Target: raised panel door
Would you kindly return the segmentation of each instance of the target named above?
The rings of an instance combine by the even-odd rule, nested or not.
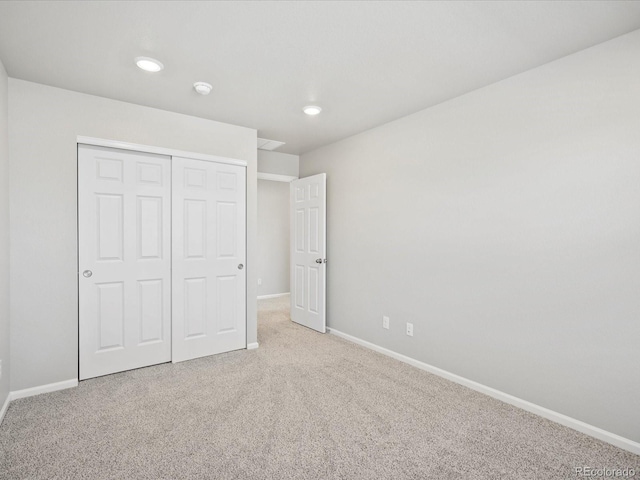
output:
[[[169,361],[171,357],[170,264],[170,157],[94,146],[78,145],[79,341],[80,367],[79,378],[84,379]]]
[[[291,257],[290,270],[291,288],[291,319],[295,322],[323,333],[326,331],[325,297],[326,293],[326,174],[319,174],[290,182]]]
[[[245,220],[246,216],[245,191],[245,167],[203,161],[178,157],[172,157],[173,210],[173,283],[172,300],[173,362],[246,348],[246,329],[245,296],[246,283],[245,254],[246,245]]]

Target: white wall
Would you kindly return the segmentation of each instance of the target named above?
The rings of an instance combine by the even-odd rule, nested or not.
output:
[[[10,356],[9,299],[10,295],[9,282],[9,204],[9,157],[8,134],[8,78],[2,62],[0,60],[0,359],[2,363],[2,372],[0,378],[0,411],[6,400],[10,389]]]
[[[290,242],[289,233],[289,183],[269,180],[258,180],[258,278],[262,280],[262,285],[258,285],[258,295],[268,295],[289,292],[289,246]]]
[[[247,291],[248,342],[257,342],[256,299],[256,239],[257,221],[256,134],[255,130],[73,92],[14,79],[9,79],[9,136],[11,212],[11,351],[12,370],[11,389],[16,390],[77,378],[78,359],[77,268],[77,211],[76,188],[77,177],[76,136],[80,135],[111,139],[242,159],[247,161],[247,241]]]
[[[299,156],[295,155],[272,151],[258,150],[258,172],[265,173],[270,173],[297,177],[299,173]]]
[[[640,441],[640,360],[640,114],[640,30],[302,156],[301,176],[328,173],[328,322],[331,327],[636,441]],[[391,331],[380,328],[383,313],[391,317]],[[406,321],[414,322],[414,338],[404,335]]]
[[[265,180],[258,180],[258,278],[262,278],[262,285],[258,287],[258,295],[267,295],[290,292],[289,280],[289,183]],[[258,150],[258,172],[293,177],[298,177],[299,171],[299,156],[273,151]]]

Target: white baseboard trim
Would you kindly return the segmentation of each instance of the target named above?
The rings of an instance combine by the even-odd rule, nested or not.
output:
[[[10,401],[11,401],[11,393],[9,393],[1,409],[0,410],[0,426],[8,409]]]
[[[290,292],[284,292],[286,293],[282,293],[266,295],[258,296],[257,298],[258,300],[274,298],[280,297],[284,296],[289,295]]]
[[[409,357],[329,327],[329,332],[337,336],[420,369],[457,383],[494,398],[545,418],[633,453],[640,456],[640,443],[634,441],[541,406],[460,376]]]
[[[259,346],[258,342],[254,342],[252,343],[248,343],[247,346],[247,350],[257,349]]]
[[[71,379],[65,381],[43,385],[39,386],[16,391],[12,391],[10,394],[10,401],[37,395],[56,391],[79,386],[78,385],[78,379]]]

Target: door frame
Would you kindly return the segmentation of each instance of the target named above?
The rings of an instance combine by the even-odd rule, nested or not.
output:
[[[247,161],[232,158],[179,150],[175,149],[138,144],[114,140],[102,139],[93,137],[81,136],[77,136],[77,144],[82,144],[136,151],[146,153],[158,154],[162,155],[191,158],[195,160],[199,160],[243,166],[247,167]]]
[[[79,160],[78,151],[78,145],[97,146],[137,152],[156,154],[169,156],[172,163],[174,157],[181,157],[204,161],[240,166],[247,169],[247,161],[233,158],[187,151],[163,147],[154,146],[101,138],[77,135],[76,140],[76,207],[78,203],[79,188],[78,165]],[[79,209],[76,208],[76,267],[77,278],[76,289],[78,309],[77,340],[78,355],[77,374],[78,379],[80,372],[80,338],[79,334],[80,322],[80,301],[79,297],[80,289],[80,261],[79,254],[80,234],[78,226],[79,216]],[[247,350],[258,348],[257,343],[248,343],[248,294],[247,296],[249,276],[248,274],[245,282],[245,342]],[[245,173],[245,265],[248,273],[248,240],[247,236],[248,226],[247,198],[248,192],[248,175]]]

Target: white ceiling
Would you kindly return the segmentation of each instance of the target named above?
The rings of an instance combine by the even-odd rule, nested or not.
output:
[[[301,153],[425,108],[636,29],[640,28],[640,2],[361,2],[18,2],[0,2],[0,58],[12,77],[258,129],[259,136],[287,142],[279,151]],[[134,67],[134,57],[144,55],[158,58],[166,67],[160,74],[145,73]],[[191,89],[194,81],[206,81],[214,85],[213,93],[203,98]],[[319,104],[324,110],[318,117],[306,117],[300,110],[306,104]]]

